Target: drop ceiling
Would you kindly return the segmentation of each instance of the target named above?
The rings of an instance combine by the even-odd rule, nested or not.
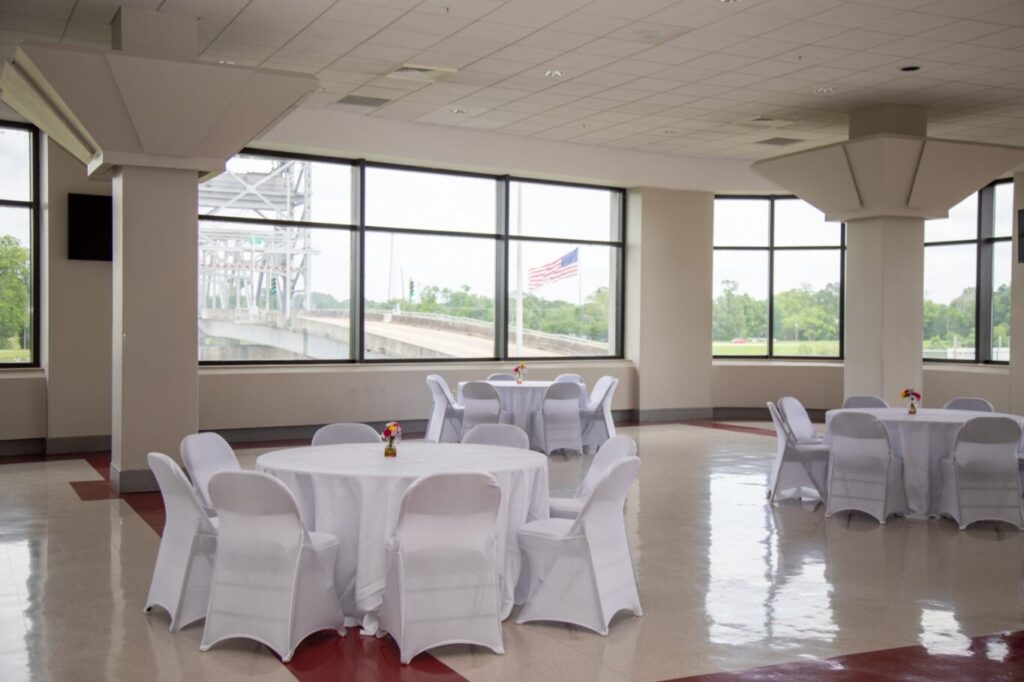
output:
[[[316,73],[323,87],[301,105],[389,119],[492,131],[496,133],[702,158],[754,160],[846,139],[847,112],[872,103],[895,102],[928,107],[931,135],[956,139],[1024,145],[1024,0],[552,0],[0,0],[0,52],[7,59],[22,40],[37,39],[97,47],[109,46],[109,22],[119,4],[200,17],[201,60]],[[387,77],[402,64],[458,70],[433,82]],[[389,100],[376,108],[337,103],[346,96]],[[790,140],[783,149],[767,140]],[[910,64],[921,68],[911,73],[899,70]]]

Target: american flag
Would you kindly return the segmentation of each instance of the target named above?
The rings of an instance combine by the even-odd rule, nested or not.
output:
[[[547,264],[529,269],[529,290],[533,291],[547,283],[578,275],[578,246],[559,258]]]

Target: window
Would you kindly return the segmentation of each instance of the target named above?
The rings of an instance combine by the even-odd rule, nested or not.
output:
[[[718,197],[715,201],[714,229],[713,356],[842,358],[842,315],[845,233],[842,224],[826,222],[822,213],[804,201],[789,197]]]
[[[923,356],[927,361],[1008,362],[1010,330],[1010,274],[1012,262],[1013,186],[1011,181],[998,181],[969,196],[951,209],[947,218],[925,221],[923,337]]]
[[[227,171],[200,188],[200,361],[212,363],[318,362],[621,356],[621,273],[624,245],[622,222],[624,194],[623,190],[360,162],[295,157],[251,151],[230,160]]]
[[[36,247],[38,236],[38,142],[34,127],[4,123],[0,127],[0,366],[38,366],[38,270],[36,266]]]

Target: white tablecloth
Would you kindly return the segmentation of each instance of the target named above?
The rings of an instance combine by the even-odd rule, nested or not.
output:
[[[543,450],[543,439],[533,415],[540,411],[543,405],[545,390],[555,382],[549,381],[525,381],[520,384],[513,381],[490,381],[497,391],[501,405],[503,422],[518,426],[529,434],[532,449]],[[458,387],[458,401],[462,403],[462,390],[466,382],[459,382]],[[581,393],[586,391],[584,384],[579,384]]]
[[[905,407],[893,408],[864,408],[826,411],[826,444],[829,439],[829,425],[833,416],[840,412],[854,412],[872,414],[883,422],[889,434],[894,453],[903,460],[903,474],[910,516],[920,518],[937,515],[940,509],[942,486],[941,461],[951,456],[959,428],[969,419],[981,416],[1005,416],[1016,420],[1024,429],[1024,417],[962,410],[931,409],[919,408],[917,415],[909,415]],[[1018,450],[1024,453],[1024,439]]]
[[[348,625],[362,625],[365,634],[375,634],[386,574],[386,540],[394,531],[404,491],[421,475],[446,471],[490,472],[497,478],[502,494],[498,523],[499,565],[504,566],[501,582],[505,618],[511,610],[521,562],[516,531],[526,522],[549,517],[547,458],[534,452],[504,447],[443,443],[400,442],[397,458],[383,458],[383,444],[356,444],[293,448],[266,453],[257,459],[256,468],[277,477],[294,492],[306,529],[334,534],[341,540],[334,581]]]

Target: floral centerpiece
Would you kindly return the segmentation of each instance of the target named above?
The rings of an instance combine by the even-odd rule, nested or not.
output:
[[[524,380],[527,372],[527,365],[523,362],[521,362],[513,368],[513,373],[515,377],[517,383],[521,384]]]
[[[401,440],[401,425],[396,421],[390,421],[385,426],[381,434],[382,441],[386,442],[385,451],[385,457],[393,457],[397,456],[397,452],[396,443]]]
[[[901,393],[901,398],[909,401],[908,404],[908,414],[917,414],[917,403],[922,399],[922,394],[914,388],[905,388]]]

